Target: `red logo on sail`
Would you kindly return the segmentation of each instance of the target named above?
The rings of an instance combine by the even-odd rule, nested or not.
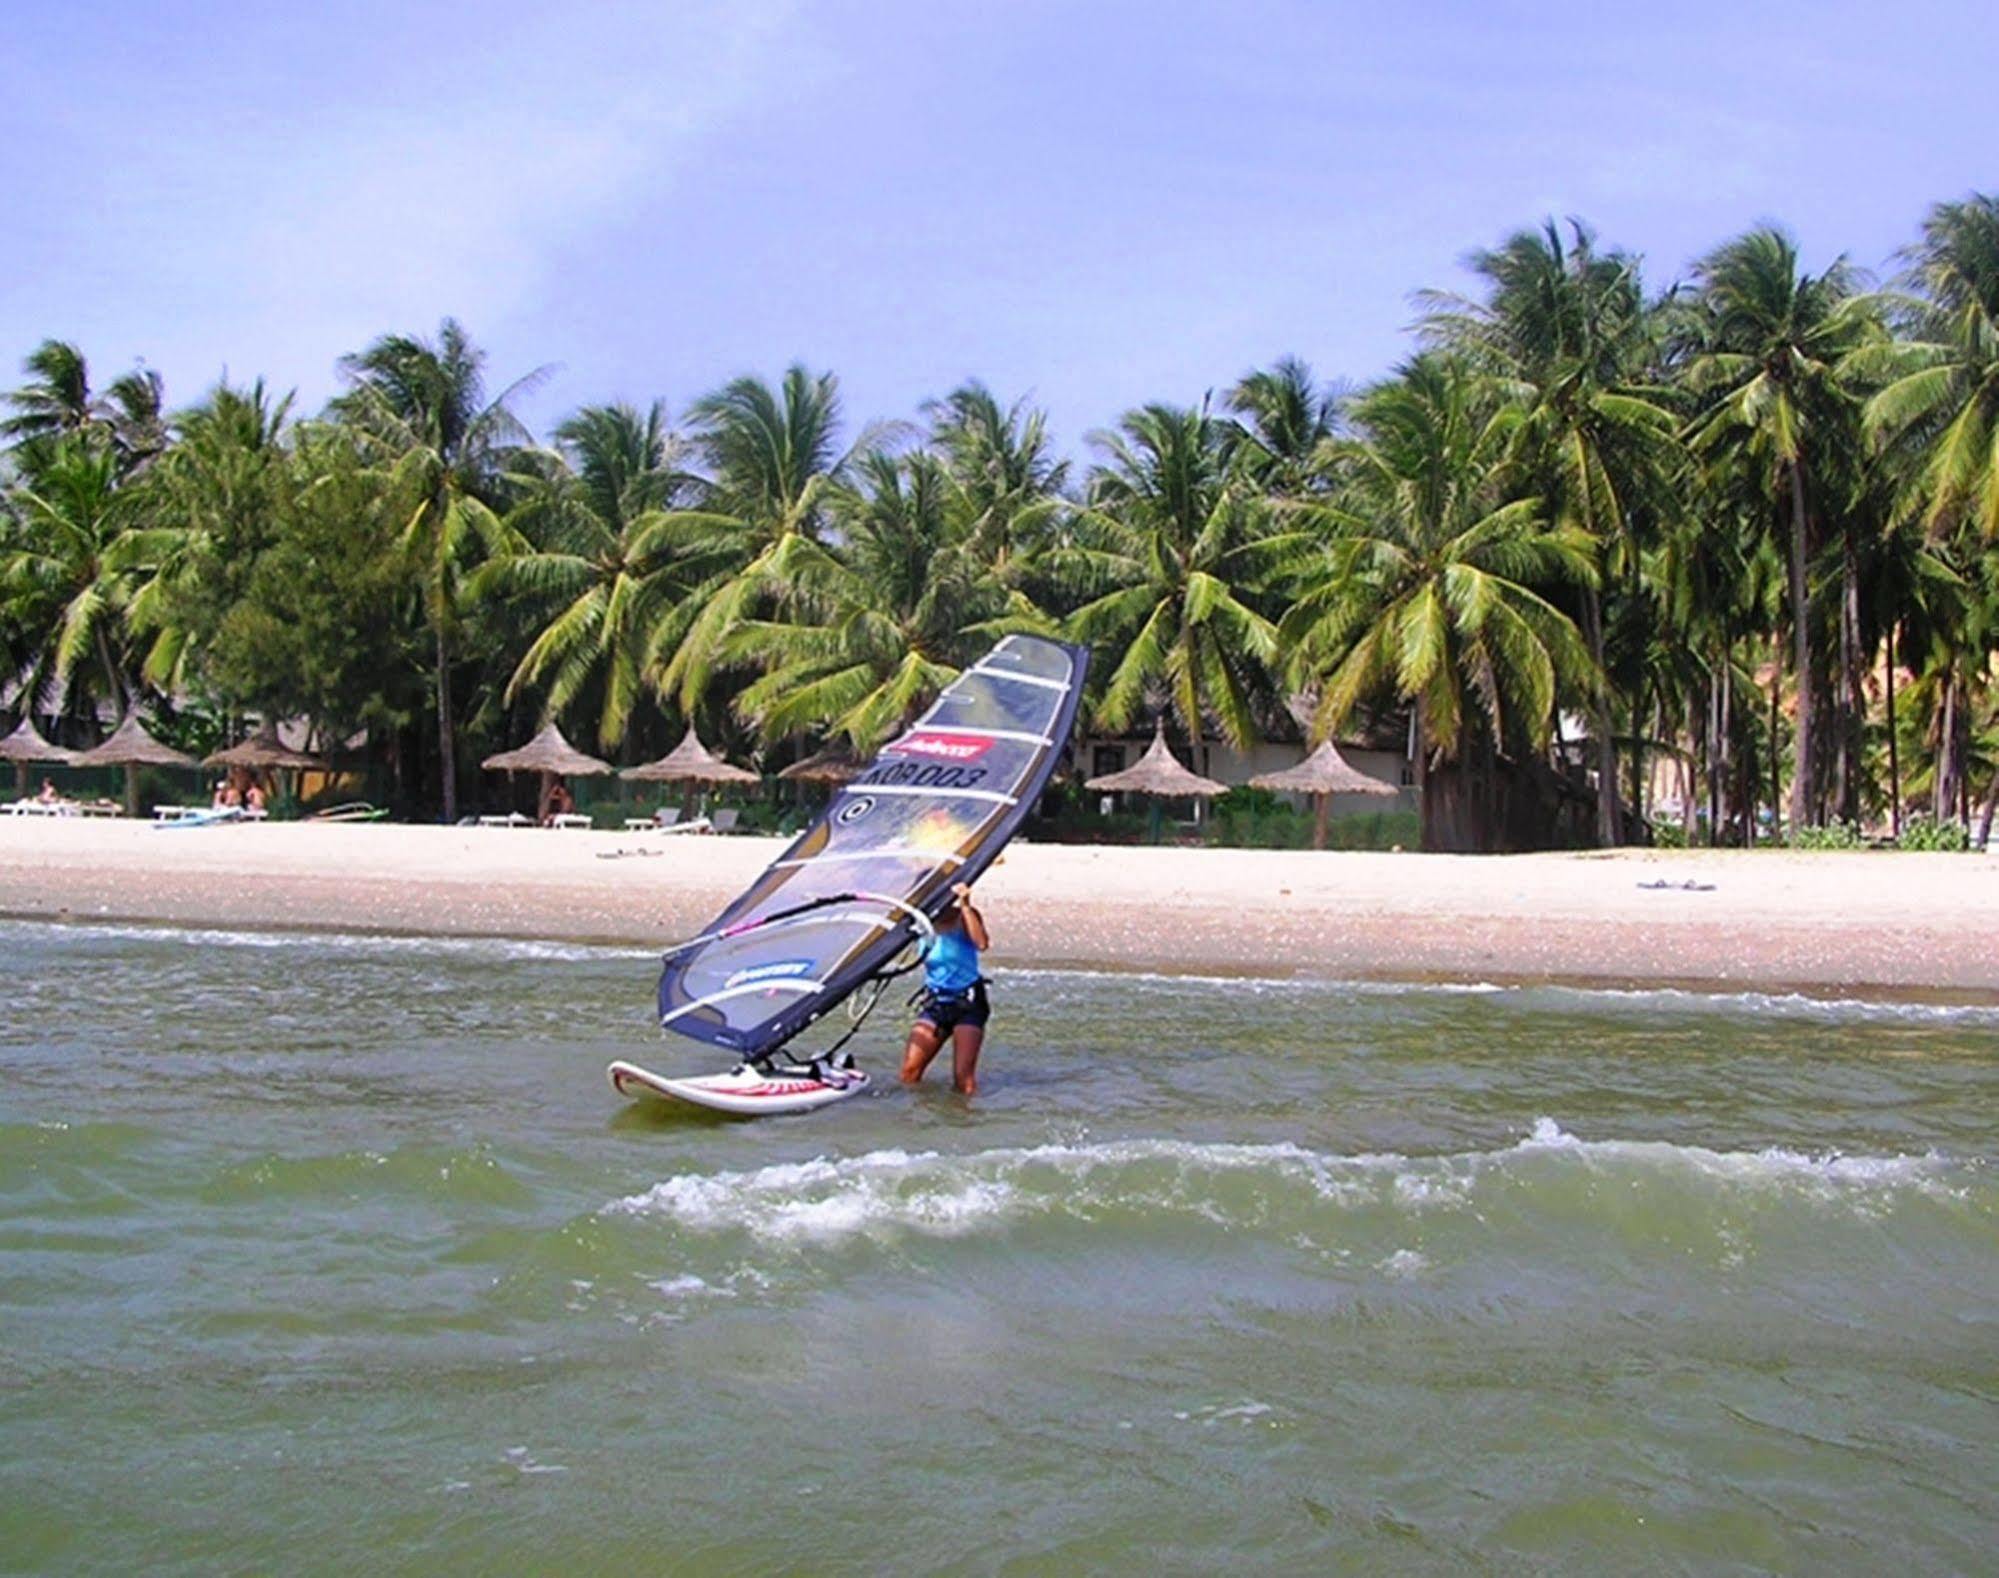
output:
[[[976,734],[948,734],[926,731],[916,731],[888,746],[885,753],[959,763],[975,761],[986,753],[996,742],[992,736]]]

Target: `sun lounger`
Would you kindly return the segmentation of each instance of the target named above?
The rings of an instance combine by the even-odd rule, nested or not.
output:
[[[563,813],[551,818],[550,827],[559,830],[590,830],[593,825],[591,816],[580,813]]]
[[[202,806],[166,805],[156,805],[153,809],[153,818],[155,822],[169,823],[200,814],[214,808]]]
[[[705,833],[712,830],[709,820],[706,816],[698,816],[690,820],[660,825],[657,830],[664,834],[692,834]]]
[[[313,813],[311,820],[326,822],[351,822],[384,820],[388,814],[387,809],[377,808],[367,802],[353,802],[335,806]]]
[[[720,808],[712,816],[712,830],[719,834],[731,833],[736,829],[740,816],[740,811],[735,808]]]
[[[77,815],[80,808],[73,802],[63,801],[44,802],[31,797],[10,803],[3,808],[6,814],[17,816],[63,817]]]
[[[679,824],[683,808],[678,806],[659,808],[650,817],[624,819],[624,828],[629,831],[650,830],[672,830]]]
[[[123,817],[123,808],[118,802],[109,800],[90,801],[77,804],[78,812],[87,817]]]
[[[537,825],[534,819],[517,812],[511,812],[504,815],[483,815],[478,818],[479,827],[506,828],[532,827]]]

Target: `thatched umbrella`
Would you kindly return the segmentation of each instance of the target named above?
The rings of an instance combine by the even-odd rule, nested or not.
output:
[[[0,740],[0,760],[11,760],[16,764],[17,794],[25,799],[28,793],[28,770],[31,763],[46,763],[56,765],[70,765],[76,760],[76,753],[54,745],[45,740],[34,726],[32,715],[24,712],[20,723],[13,732]]]
[[[254,773],[270,773],[280,770],[330,772],[330,763],[320,757],[288,747],[281,740],[275,723],[266,723],[253,735],[234,746],[212,754],[203,760],[203,768],[222,767],[232,770],[241,769]]]
[[[486,757],[481,765],[488,770],[533,771],[541,775],[538,810],[546,806],[556,776],[587,776],[607,774],[615,771],[611,764],[576,750],[551,719],[524,747]]]
[[[74,765],[87,767],[121,765],[125,768],[126,786],[125,803],[127,816],[138,816],[138,767],[143,766],[179,767],[194,769],[200,766],[195,759],[156,740],[145,730],[137,711],[128,712],[113,734],[98,746],[77,756]]]
[[[1158,843],[1161,827],[1161,801],[1168,799],[1209,798],[1227,792],[1229,785],[1195,774],[1180,764],[1166,744],[1163,716],[1158,721],[1153,742],[1136,764],[1119,772],[1086,780],[1086,789],[1142,794],[1151,798],[1151,838]]]
[[[1313,794],[1315,803],[1314,850],[1324,850],[1329,816],[1329,797],[1336,793],[1396,795],[1398,788],[1357,770],[1345,761],[1329,737],[1298,766],[1257,775],[1249,779],[1252,786],[1275,790]]]
[[[758,774],[718,758],[702,744],[691,725],[680,743],[667,755],[652,762],[622,770],[622,779],[641,782],[680,782],[688,785],[685,804],[691,810],[695,785],[705,786],[761,782]]]
[[[236,745],[208,756],[202,763],[203,767],[243,768],[255,771],[282,769],[329,772],[331,766],[325,759],[284,745],[274,724],[266,724],[253,735]]]

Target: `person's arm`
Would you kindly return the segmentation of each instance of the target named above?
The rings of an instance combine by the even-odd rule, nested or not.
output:
[[[954,886],[953,891],[957,898],[967,936],[976,948],[983,951],[991,946],[990,936],[982,915],[973,903],[969,885],[961,883]]]

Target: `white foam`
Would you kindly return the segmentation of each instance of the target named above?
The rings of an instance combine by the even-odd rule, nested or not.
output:
[[[1500,1149],[1420,1157],[1389,1153],[1329,1155],[1291,1144],[1208,1143],[1146,1138],[994,1149],[958,1155],[893,1149],[738,1171],[679,1175],[603,1206],[605,1214],[665,1218],[684,1230],[703,1234],[744,1233],[769,1243],[798,1247],[910,1233],[935,1237],[961,1236],[1030,1216],[1095,1217],[1109,1211],[1160,1211],[1201,1217],[1226,1227],[1253,1225],[1289,1199],[1306,1210],[1379,1207],[1410,1214],[1476,1209],[1481,1191],[1510,1179],[1532,1187],[1535,1172],[1549,1167],[1617,1170],[1636,1186],[1679,1179],[1732,1189],[1795,1187],[1823,1197],[1857,1199],[1908,1188],[1934,1198],[1963,1198],[1968,1172],[1984,1165],[1936,1155],[1869,1157],[1771,1148],[1745,1153],[1643,1140],[1583,1140],[1544,1116],[1517,1143]],[[1421,1266],[1392,1255],[1382,1269],[1407,1275]],[[1232,1176],[1249,1185],[1222,1186]]]
[[[416,935],[299,930],[246,931],[217,928],[120,923],[0,922],[0,935],[9,930],[75,933],[94,938],[175,943],[200,947],[267,950],[305,949],[366,954],[435,956],[441,954],[510,960],[571,962],[610,958],[657,958],[658,950],[622,946],[514,938]]]

